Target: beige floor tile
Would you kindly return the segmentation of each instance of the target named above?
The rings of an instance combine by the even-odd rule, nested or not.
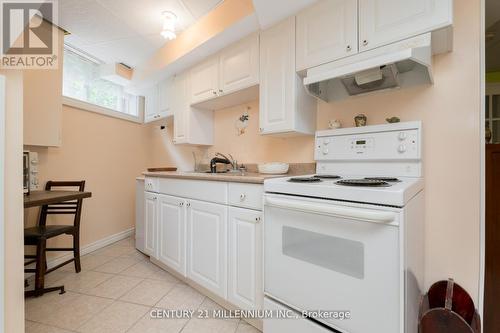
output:
[[[111,260],[105,263],[104,264],[93,269],[95,271],[114,274],[117,274],[123,271],[133,265],[139,262],[140,260],[132,258],[122,257],[116,257]]]
[[[154,305],[173,288],[175,284],[166,281],[162,281],[150,280],[144,280],[123,296],[119,299],[121,300],[144,305],[152,306]]]
[[[114,333],[125,332],[150,310],[150,308],[145,306],[123,302],[117,301],[76,330],[79,332],[88,333]]]
[[[160,268],[158,271],[156,271],[149,276],[149,280],[150,279],[165,281],[172,283],[180,283],[182,282],[171,274],[164,270]]]
[[[145,261],[142,261],[128,268],[120,273],[122,275],[137,277],[142,278],[148,278],[152,276],[152,275],[160,270],[160,268],[153,264],[149,262]]]
[[[115,275],[105,273],[90,271],[86,271],[75,275],[67,277],[57,282],[57,284],[63,284],[67,290],[86,294],[92,289],[107,280],[113,277]]]
[[[66,278],[71,276],[75,276],[76,274],[75,272],[63,271],[60,269],[57,270],[50,273],[45,276],[45,286],[48,287],[58,285],[62,284],[59,282]],[[34,283],[35,285],[34,276],[33,276],[28,279],[29,285],[29,287],[25,290],[30,290],[34,289]]]
[[[181,331],[188,321],[188,319],[175,319],[155,318],[151,318],[150,311],[149,311],[126,333],[177,333]]]
[[[157,309],[158,308],[175,310],[178,309],[183,310],[185,309],[196,310],[204,300],[205,296],[189,286],[184,284],[177,284],[173,289],[156,304]]]
[[[238,323],[234,321],[221,319],[208,319],[192,318],[187,324],[182,331],[182,333],[235,333]]]
[[[90,254],[89,254],[82,257],[81,258],[81,265],[82,271],[85,271],[92,270],[97,267],[102,265],[107,262],[112,260],[113,258],[114,257],[98,255]],[[61,270],[66,271],[70,271],[74,272],[74,265],[72,264],[68,264],[61,268]]]
[[[128,292],[142,281],[142,279],[138,278],[116,275],[102,283],[91,289],[86,294],[102,297],[115,299],[119,298]]]
[[[260,333],[262,332],[251,325],[246,323],[242,321],[241,320],[236,330],[236,333]]]
[[[29,321],[25,321],[25,333],[71,333],[71,331],[66,330],[51,326]]]
[[[136,251],[122,255],[119,257],[134,258],[140,260],[144,260],[149,259],[149,257],[139,251],[136,250]]]
[[[62,295],[55,293],[47,294],[41,297],[27,299],[26,304],[26,319],[29,320],[70,330],[74,330],[86,322],[113,302],[112,300],[91,296],[76,294],[71,292],[67,292]]]

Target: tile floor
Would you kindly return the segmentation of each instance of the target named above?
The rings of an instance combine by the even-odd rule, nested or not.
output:
[[[135,249],[133,238],[128,238],[82,257],[82,272],[77,275],[74,271],[74,266],[70,264],[46,276],[46,286],[65,285],[66,294],[48,293],[41,297],[25,299],[26,333],[65,333],[72,332],[95,333],[99,332],[114,333],[124,332],[143,333],[254,333],[261,332],[241,320],[234,319],[152,319],[149,312],[154,309],[193,309],[221,309],[217,304],[160,268],[150,263],[148,258]]]

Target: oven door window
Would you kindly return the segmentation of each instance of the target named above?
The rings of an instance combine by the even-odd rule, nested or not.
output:
[[[359,279],[364,279],[364,245],[360,242],[333,236],[317,233],[292,227],[284,226],[282,232],[282,250],[284,255],[315,265],[337,272]]]

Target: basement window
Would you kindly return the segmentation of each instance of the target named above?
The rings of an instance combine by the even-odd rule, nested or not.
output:
[[[141,122],[140,102],[139,97],[127,91],[125,87],[100,77],[100,62],[78,52],[65,47],[64,51],[63,80],[63,103],[70,106],[119,118],[139,122]]]

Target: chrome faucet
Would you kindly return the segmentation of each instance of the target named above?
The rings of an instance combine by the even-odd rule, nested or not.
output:
[[[215,157],[213,160],[220,158],[218,161],[221,163],[223,163],[230,164],[232,168],[232,171],[238,171],[238,164],[231,154],[227,154],[229,155],[227,156],[221,153],[217,152],[216,154],[215,152]],[[212,166],[211,164],[211,168],[212,170]]]

